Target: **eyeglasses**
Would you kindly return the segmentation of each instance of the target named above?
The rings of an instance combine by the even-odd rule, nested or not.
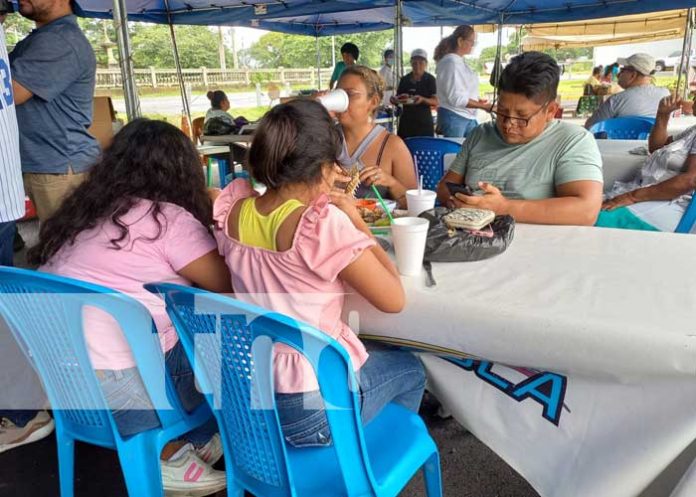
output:
[[[624,66],[626,67],[621,67],[619,71],[619,74],[623,72],[637,72],[634,68],[629,66]]]
[[[503,114],[498,113],[497,110],[494,110],[495,106],[495,101],[490,111],[490,113],[494,120],[498,121],[499,119],[502,124],[507,120],[509,121],[511,125],[522,129],[528,127],[529,123],[533,118],[544,110],[548,106],[551,101],[548,101],[540,107],[537,111],[527,118],[515,117]]]

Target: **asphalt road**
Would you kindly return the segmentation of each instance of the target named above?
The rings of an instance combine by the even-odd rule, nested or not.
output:
[[[146,96],[140,98],[141,112],[146,115],[152,114],[171,115],[180,114],[183,107],[182,101],[180,96],[168,96],[164,97],[150,96]],[[255,92],[248,92],[244,93],[228,93],[232,109],[238,109],[258,106],[257,101],[257,97]],[[210,107],[210,102],[203,93],[194,93],[193,97],[190,102],[191,113],[198,113],[207,111]],[[113,102],[116,111],[123,116],[126,114],[125,101],[120,98],[114,98]],[[261,106],[267,106],[271,103],[266,95],[262,95],[261,102]]]

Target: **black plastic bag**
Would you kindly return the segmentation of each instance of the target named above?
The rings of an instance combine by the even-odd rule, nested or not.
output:
[[[450,230],[441,218],[453,210],[443,207],[438,207],[421,213],[419,217],[427,218],[430,223],[425,250],[425,260],[436,262],[462,262],[484,260],[495,256],[505,251],[513,239],[515,222],[511,216],[497,216],[490,226],[494,233],[493,237],[480,236],[463,229]]]
[[[207,136],[217,136],[233,134],[237,133],[239,128],[235,125],[230,124],[229,122],[224,119],[220,117],[214,117],[205,122],[204,127],[203,134]]]

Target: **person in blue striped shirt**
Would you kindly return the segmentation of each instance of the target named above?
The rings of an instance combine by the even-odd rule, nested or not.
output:
[[[11,266],[13,262],[13,244],[16,228],[16,220],[24,216],[25,207],[20,158],[19,139],[9,62],[2,25],[6,14],[0,11],[0,265]],[[39,406],[45,402],[45,397],[33,370],[19,350],[4,323],[0,321],[0,379],[0,390],[3,394],[0,404],[3,408],[19,403],[22,407]],[[46,411],[28,410],[1,410],[0,415],[0,453],[18,446],[38,440],[51,434],[54,428],[53,421]]]

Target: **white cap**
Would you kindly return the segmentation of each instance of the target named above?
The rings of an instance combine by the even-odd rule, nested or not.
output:
[[[411,55],[411,59],[412,59],[416,57],[420,57],[426,60],[427,62],[428,58],[427,53],[424,49],[417,48],[412,51]]]
[[[624,66],[630,66],[643,75],[650,75],[655,69],[655,59],[650,55],[646,53],[636,53],[627,58],[617,58],[617,64]]]

